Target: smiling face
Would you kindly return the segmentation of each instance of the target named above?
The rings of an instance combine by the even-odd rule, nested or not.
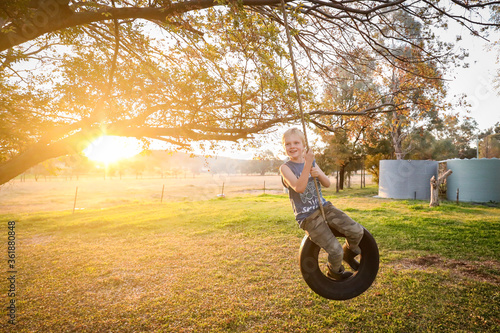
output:
[[[288,134],[284,139],[284,145],[286,152],[287,156],[289,156],[292,161],[297,162],[303,162],[304,150],[305,149],[304,144],[302,139],[299,135],[295,134]]]

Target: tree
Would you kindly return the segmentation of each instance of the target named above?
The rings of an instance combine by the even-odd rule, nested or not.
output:
[[[342,112],[313,112],[318,117],[312,120],[320,129],[336,133],[341,128],[344,133],[344,145],[357,145],[358,155],[355,159],[360,160],[366,153],[367,148],[376,146],[379,142],[390,136],[395,157],[401,160],[411,149],[411,141],[407,138],[417,124],[421,129],[425,124],[429,129],[438,119],[439,111],[445,110],[450,105],[442,105],[440,101],[444,98],[445,92],[436,61],[427,59],[423,52],[425,42],[422,36],[422,25],[402,10],[390,14],[391,22],[395,22],[406,34],[416,41],[411,45],[390,39],[390,49],[394,51],[390,56],[386,56],[389,62],[382,62],[376,51],[359,49],[353,59],[365,58],[364,65],[346,58],[345,64],[332,70],[331,81],[325,90],[325,109],[346,110]],[[385,155],[381,154],[377,159],[368,159],[369,170],[378,178],[378,166],[372,165]],[[396,35],[402,32],[387,29],[390,34]],[[350,71],[342,70],[349,65],[354,70]],[[380,39],[381,44],[387,43],[385,39]],[[384,30],[383,24],[380,29]]]
[[[310,120],[318,128],[323,141],[327,143],[327,147],[319,158],[319,163],[328,172],[337,171],[339,176],[338,187],[343,190],[346,173],[361,169],[366,147],[379,139],[379,133],[376,125],[378,117],[377,113],[366,114],[362,117],[354,115],[336,115],[326,111],[316,111],[310,114],[316,116]],[[343,66],[331,68],[327,71],[325,80],[327,84],[323,96],[322,107],[327,110],[345,110],[349,113],[356,113],[362,110],[367,110],[373,105],[380,104],[377,88],[374,77],[375,73],[375,67],[374,57],[370,57],[369,53],[363,50],[358,50],[357,54],[366,59],[369,66],[360,65],[355,63],[351,64],[352,71],[345,70]]]
[[[253,160],[246,163],[246,171],[249,171],[251,173],[257,172],[261,175],[265,175],[268,172],[279,173],[279,168],[283,161],[279,159],[274,155],[272,151],[268,150],[265,150],[256,155]]]
[[[478,157],[481,158],[500,158],[500,121],[490,128],[486,130],[478,135]]]
[[[441,132],[443,132],[446,138],[452,141],[454,147],[457,152],[457,158],[472,158],[476,157],[477,153],[477,149],[473,147],[476,143],[477,138],[478,126],[477,122],[473,119],[466,117],[460,122],[457,117],[447,122],[446,126],[443,127]]]
[[[245,11],[230,14],[209,10],[195,28],[211,32],[208,38],[189,31],[175,34],[169,41],[174,45],[161,45],[164,41],[144,36],[142,25],[128,22],[86,26],[70,33],[78,39],[71,41],[72,56],[51,59],[49,64],[58,79],[50,91],[41,91],[49,102],[43,105],[46,119],[52,120],[47,126],[38,128],[36,134],[23,139],[39,140],[27,149],[17,149],[9,142],[5,145],[19,154],[0,167],[5,181],[14,176],[25,167],[56,156],[78,152],[99,135],[105,134],[160,139],[185,148],[193,140],[226,140],[235,141],[292,118],[294,109],[288,76],[279,64],[284,54],[280,45],[273,41],[273,25],[265,25],[254,15],[247,15]],[[47,78],[42,75],[31,79],[40,87],[46,86]],[[102,35],[116,45],[113,49],[102,43]],[[172,33],[170,24],[162,29]],[[18,118],[17,123],[25,121]]]
[[[325,173],[329,174],[335,171],[338,171],[338,189],[342,190],[346,181],[345,174],[358,170],[362,168],[362,157],[363,159],[362,149],[358,143],[357,140],[349,141],[347,132],[343,129],[337,129],[333,135],[329,134],[324,134],[324,141],[328,142],[328,144],[324,151],[318,157],[318,162]]]
[[[394,13],[394,19],[406,30],[409,35],[418,40],[420,45],[409,46],[393,42],[394,46],[401,54],[405,54],[405,59],[412,60],[402,62],[396,58],[390,67],[381,71],[382,83],[381,91],[385,93],[385,97],[393,109],[387,116],[385,128],[389,131],[392,142],[396,159],[403,159],[411,147],[411,142],[405,146],[405,141],[415,126],[424,127],[428,130],[432,129],[433,124],[440,119],[440,113],[449,109],[451,105],[442,103],[446,95],[446,91],[442,80],[442,71],[436,61],[428,58],[422,51],[426,41],[422,37],[422,24],[406,13]]]
[[[390,140],[386,139],[381,140],[376,142],[369,145],[366,149],[366,156],[364,160],[364,166],[367,172],[372,175],[372,181],[378,184],[379,180],[380,172],[379,168],[381,160],[391,159],[392,152],[392,148]]]
[[[90,0],[83,2],[67,0],[13,0],[0,4],[0,15],[3,23],[0,32],[0,91],[3,99],[0,121],[3,130],[1,146],[0,185],[43,160],[81,151],[87,143],[103,133],[165,140],[177,146],[188,147],[192,141],[209,140],[240,140],[277,125],[297,118],[296,106],[283,45],[284,40],[279,28],[283,23],[277,0],[246,0],[238,1],[189,0],[175,2],[159,0]],[[475,32],[477,26],[489,27],[490,23],[481,23],[473,14],[480,8],[491,7],[491,3],[453,1],[454,6],[467,10],[463,16],[454,15],[438,2],[380,1],[358,2],[326,2],[313,0],[302,3],[286,2],[294,25],[300,25],[302,29],[293,29],[293,36],[305,56],[303,63],[318,71],[345,58],[363,43],[389,62],[409,60],[380,42],[381,38],[400,40],[409,45],[420,48],[424,59],[437,59],[449,50],[436,43],[423,46],[404,33],[390,35],[388,31],[399,31],[398,23],[389,21],[391,12],[403,11],[427,24],[433,22],[444,23],[444,16],[456,20]],[[42,70],[35,73],[21,72],[27,64]],[[361,57],[356,60],[360,65],[366,60]],[[307,66],[301,72],[305,79]],[[305,96],[313,96],[305,89]]]
[[[88,172],[92,169],[93,165],[91,161],[83,154],[75,154],[75,155],[63,157],[62,161],[64,164],[66,170],[66,174],[69,175],[70,179],[74,176],[77,180],[80,175],[89,173]]]
[[[408,139],[412,144],[412,149],[407,153],[410,159],[421,160],[443,160],[458,157],[458,152],[451,139],[447,138],[441,139],[436,139],[434,135],[430,131],[426,131],[418,129],[409,134]]]
[[[30,173],[34,175],[35,181],[38,181],[39,176],[44,176],[45,178],[48,176],[56,176],[60,170],[60,168],[55,165],[54,161],[45,161],[35,166],[30,169]]]

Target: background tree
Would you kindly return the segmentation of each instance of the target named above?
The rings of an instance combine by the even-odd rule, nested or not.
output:
[[[47,176],[55,176],[59,173],[61,169],[54,163],[56,161],[45,161],[33,167],[29,170],[29,173],[33,174],[35,181],[39,181],[37,180],[42,176],[46,179]]]
[[[438,127],[439,133],[443,133],[442,135],[446,138],[452,141],[454,147],[457,153],[457,158],[475,158],[477,154],[477,149],[473,146],[477,146],[477,142],[478,125],[476,121],[470,118],[466,117],[461,120],[457,117],[454,117],[445,123],[443,127]]]
[[[479,158],[500,158],[500,123],[496,123],[495,125],[479,134],[477,135],[478,141],[478,151],[477,153]]]
[[[378,184],[380,172],[379,171],[379,161],[384,160],[391,159],[393,155],[393,151],[391,141],[388,139],[382,139],[378,141],[370,143],[366,149],[366,155],[364,159],[364,165],[365,169],[368,173],[372,175],[372,181]]]
[[[365,147],[370,141],[375,142],[379,136],[376,126],[378,117],[377,113],[369,113],[361,117],[355,115],[362,110],[369,110],[371,106],[376,105],[383,107],[377,93],[375,79],[375,64],[373,56],[371,61],[368,53],[363,50],[357,50],[357,56],[362,55],[366,61],[364,66],[354,62],[350,64],[352,71],[343,69],[349,64],[329,69],[325,74],[326,87],[323,96],[322,109],[309,113],[315,117],[310,120],[318,129],[323,141],[328,145],[319,158],[319,164],[329,173],[337,171],[339,176],[338,187],[343,190],[346,175],[361,168],[361,164],[365,154]],[[335,112],[322,110],[342,110],[338,116]],[[377,112],[378,107],[372,109]]]
[[[252,166],[252,170],[259,173],[260,175],[264,175],[269,172],[275,173],[279,173],[279,168],[283,161],[276,157],[273,152],[269,150],[266,150],[255,156],[253,160],[249,162]]]
[[[381,91],[385,99],[391,104],[392,112],[387,114],[385,127],[391,138],[396,159],[403,159],[411,147],[411,141],[405,145],[405,141],[412,130],[418,125],[421,129],[424,125],[428,130],[432,128],[432,124],[439,118],[441,113],[449,109],[451,105],[442,103],[446,96],[446,91],[442,79],[442,72],[439,68],[439,64],[433,59],[429,59],[424,50],[426,41],[422,34],[424,26],[413,17],[404,12],[394,12],[393,17],[394,21],[404,30],[406,35],[410,36],[415,42],[412,46],[391,40],[392,48],[399,53],[387,68],[383,63],[379,72],[382,79]],[[400,54],[405,60],[404,62],[399,59]],[[394,34],[398,32],[390,31]]]
[[[317,159],[322,168],[327,174],[338,173],[338,189],[340,190],[344,189],[344,185],[350,186],[349,185],[350,174],[362,168],[363,155],[361,148],[356,141],[350,142],[344,129],[338,129],[334,135],[326,135],[322,138],[327,142],[327,146],[318,157]]]
[[[459,154],[451,139],[436,139],[430,131],[417,130],[409,134],[408,140],[412,142],[412,150],[408,152],[409,159],[424,160],[443,160],[456,157]]]
[[[329,76],[332,80],[324,95],[336,102],[326,104],[325,109],[342,110],[338,112],[313,112],[318,116],[316,125],[323,130],[335,132],[334,122],[342,125],[343,130],[349,132],[350,136],[344,136],[343,149],[334,149],[331,143],[325,153],[341,155],[346,146],[357,144],[358,157],[352,160],[359,160],[370,151],[374,155],[366,158],[368,172],[374,176],[374,180],[378,182],[378,161],[394,156],[400,160],[411,151],[416,158],[432,158],[433,156],[447,158],[455,155],[455,150],[446,150],[453,147],[450,139],[438,141],[428,132],[437,128],[437,123],[441,125],[450,117],[443,113],[449,109],[451,105],[441,103],[445,96],[445,89],[438,63],[425,55],[425,40],[423,36],[423,25],[403,11],[390,13],[392,24],[399,27],[398,31],[381,26],[382,35],[400,36],[402,31],[414,41],[411,45],[392,39],[387,46],[392,50],[392,55],[383,57],[388,61],[380,61],[380,54],[372,51],[357,52],[353,57],[358,60],[361,54],[365,63],[350,73],[351,79],[346,81],[346,75],[338,75],[342,71],[337,68],[334,74]],[[387,142],[388,138],[392,144],[392,150],[376,150],[379,142]],[[333,87],[345,93],[332,94]],[[347,60],[352,68],[355,61]],[[388,43],[385,39],[381,39],[380,44]],[[340,174],[342,181],[344,172]]]

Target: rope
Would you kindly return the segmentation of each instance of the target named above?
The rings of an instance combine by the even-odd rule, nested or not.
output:
[[[297,97],[298,101],[301,118],[302,125],[305,138],[306,146],[306,150],[310,149],[308,141],[304,115],[302,104],[302,100],[300,92],[300,87],[298,79],[293,51],[292,41],[289,29],[288,20],[285,8],[285,4],[284,0],[281,0],[281,6],[284,22],[287,39],[289,49],[289,53],[291,62]],[[315,186],[318,202],[322,216],[326,223],[326,218],[321,200],[318,183],[316,177],[313,178]]]
[[[306,149],[309,149],[305,121],[302,104],[302,100],[300,92],[300,85],[298,80],[298,76],[296,70],[295,61],[293,51],[292,41],[289,29],[288,20],[287,15],[285,9],[285,4],[284,0],[281,0],[281,4],[284,21],[289,50],[289,52],[295,84],[300,113],[301,115],[301,120],[306,143]]]

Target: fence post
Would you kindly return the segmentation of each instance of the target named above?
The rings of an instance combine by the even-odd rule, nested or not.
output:
[[[161,198],[161,202],[162,204],[164,193],[164,189],[165,185],[163,184],[162,189]]]
[[[362,190],[363,186],[363,168],[361,168],[360,173],[360,187]]]
[[[74,199],[73,214],[75,211],[77,199],[78,187],[77,185]]]
[[[336,193],[340,192],[339,191],[339,173],[337,165],[336,167]]]

